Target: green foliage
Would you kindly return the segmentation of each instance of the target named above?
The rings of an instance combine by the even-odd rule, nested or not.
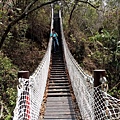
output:
[[[16,94],[16,89],[12,88],[7,88],[7,91],[6,92],[9,97],[9,101],[10,105],[9,103],[10,106],[15,106],[16,102],[16,97],[15,97],[17,93]],[[12,111],[11,110],[11,112],[12,112]]]
[[[111,76],[113,80],[114,78],[115,80],[114,76],[115,78],[116,76],[116,81],[120,80],[119,79],[119,73],[116,72],[120,70],[119,64],[120,65],[119,61],[120,59],[120,55],[119,42],[117,42],[118,38],[118,36],[112,31],[111,33],[104,29],[103,29],[101,34],[97,33],[95,36],[89,37],[89,40],[95,44],[96,51],[95,50],[92,56],[92,58],[97,59],[97,61],[100,65],[103,61],[104,67],[106,66],[108,69],[108,66],[112,74]],[[101,44],[100,48],[98,44],[97,45],[98,40]],[[113,73],[112,73],[113,71],[117,71]],[[112,69],[116,68],[115,69],[115,70]],[[109,65],[110,63],[110,67]]]
[[[17,92],[16,89],[17,81],[16,83],[17,79],[16,81],[17,75],[17,69],[11,62],[11,60],[4,56],[4,55],[0,50],[0,89],[1,87],[0,92],[0,98],[3,102],[5,104],[4,108],[8,114],[9,115],[3,114],[4,116],[2,117],[6,119],[4,120],[10,120],[10,119],[12,115],[12,113],[14,109],[16,101],[16,96]]]
[[[5,120],[12,120],[12,118],[11,114],[8,114],[5,118]]]
[[[108,92],[109,94],[115,97],[120,98],[120,89],[118,89],[118,86],[115,86],[116,87],[114,87],[110,90]],[[118,84],[119,86],[120,83]]]
[[[75,44],[76,40],[73,34],[72,35],[71,33],[70,38]]]
[[[2,19],[3,13],[2,9],[1,11],[0,9],[0,19]]]
[[[116,34],[111,33],[104,29],[100,32],[103,32],[100,34],[97,32],[94,36],[90,37],[89,38],[90,41],[94,42],[98,41],[102,43],[104,48],[110,50],[111,52],[114,51],[112,52],[116,51],[117,37],[119,36],[114,35]]]
[[[60,5],[55,4],[57,5],[54,6],[54,12],[58,12],[60,9]]]
[[[74,1],[71,2],[71,4],[66,4],[69,6],[68,10],[66,6],[64,12],[64,28],[67,34],[66,40],[68,40],[69,44],[68,44],[71,51],[75,58],[83,67],[91,72],[91,74],[94,69],[106,69],[108,82],[109,82],[109,89],[110,89],[119,81],[120,77],[119,70],[120,72],[120,41],[120,33],[119,20],[120,16],[119,5],[119,0],[108,0],[103,3],[103,1],[102,0],[98,0],[94,1],[90,0],[92,1],[88,1],[94,6],[93,8],[92,6],[87,4],[83,4],[83,2],[79,2],[77,6],[73,12],[70,26],[68,26],[69,15],[73,9]],[[80,47],[80,45],[81,45],[80,41],[83,41],[85,45],[85,52],[81,50],[84,48]],[[116,91],[119,96],[119,88],[117,87],[114,92],[112,92],[117,98],[116,93]],[[80,56],[84,56],[82,60],[81,61]],[[81,54],[81,52],[86,54]],[[98,7],[95,9],[94,7]]]
[[[109,39],[110,41],[113,36],[111,36],[109,32],[107,30],[103,29],[101,32],[103,33],[99,34],[98,31],[95,36],[94,36],[88,38],[92,41],[97,41],[97,40],[102,42],[106,42],[107,41],[108,43]]]
[[[1,56],[0,57],[0,68],[1,72],[0,70],[0,75],[4,80],[5,81],[8,79],[12,79],[16,77],[15,74],[15,72],[16,68],[14,67],[13,66],[10,60],[10,58],[9,60],[6,56],[5,58],[3,55]],[[8,74],[8,73],[12,76],[7,76]],[[0,54],[1,55],[1,52]]]
[[[95,36],[89,37],[89,40],[93,42],[97,40],[102,40],[102,35],[98,33],[97,32]]]
[[[64,17],[63,22],[64,20],[63,25],[64,30],[65,29],[68,29],[68,23],[69,15],[67,13]]]

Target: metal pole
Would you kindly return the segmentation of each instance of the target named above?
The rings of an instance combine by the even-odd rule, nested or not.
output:
[[[94,88],[94,119],[97,120],[99,119],[98,113],[100,113],[103,117],[104,115],[102,110],[101,111],[101,107],[100,104],[101,106],[101,101],[99,100],[98,95],[102,93],[98,90],[100,89]],[[101,85],[100,78],[106,77],[105,76],[105,70],[101,69],[98,69],[94,70],[94,87],[97,87]],[[102,108],[103,110],[105,105],[105,104],[103,103]]]
[[[95,70],[94,71],[94,87],[96,87],[100,85],[101,85],[100,79],[101,77],[105,77],[105,70],[103,69],[97,69]]]

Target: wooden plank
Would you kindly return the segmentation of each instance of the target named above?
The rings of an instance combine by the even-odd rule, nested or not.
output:
[[[66,78],[68,77],[64,77],[60,76],[62,77],[51,77],[49,80],[49,82],[53,81],[57,81],[56,80],[60,82],[58,83],[63,83],[61,82],[66,81],[69,83],[68,79]]]
[[[70,87],[68,86],[49,86],[49,89],[68,89]]]
[[[51,72],[51,76],[56,75],[61,76],[62,75],[66,75],[66,73],[61,71],[59,72]]]
[[[46,105],[48,104],[53,105],[55,104],[56,105],[76,105],[71,101],[64,101],[60,100],[62,101],[48,101],[47,100]]]
[[[52,67],[52,70],[56,71],[60,70],[64,71],[65,69],[65,67]]]
[[[71,119],[67,118],[68,119],[64,118],[58,118],[60,119],[54,118],[45,118],[41,120],[78,120],[74,118],[75,119],[73,119],[69,118]]]
[[[55,64],[60,65],[64,65],[65,66],[63,62],[55,62],[53,63],[51,64],[53,65],[57,65]]]
[[[50,78],[50,80],[69,80],[66,78],[62,77],[60,78]]]
[[[70,91],[64,91],[64,89],[62,90],[60,89],[59,91],[59,88],[57,92],[57,90],[55,91],[48,91],[48,95],[50,92],[50,94],[54,93],[55,94],[59,93],[57,94],[63,94],[61,93],[66,94],[64,93],[69,94],[70,94]]]
[[[52,70],[55,67],[56,68],[57,67],[57,68],[65,68],[65,65],[63,65],[61,64],[61,66],[57,66],[57,63],[55,65],[51,65],[52,66]],[[59,64],[58,65],[59,65]],[[56,66],[55,65],[56,65]]]
[[[56,70],[52,70],[51,68],[51,73],[65,73],[65,70],[58,69],[58,71]]]
[[[49,83],[49,85],[54,86],[52,85],[56,86],[54,85],[59,86],[68,86],[70,84],[68,83],[51,83],[53,82]]]
[[[58,106],[56,109],[56,107],[50,108],[52,107],[47,107],[49,108],[45,109],[45,112],[49,111],[47,112],[52,111],[58,111],[71,112],[76,112],[74,111],[79,112],[79,109],[71,108],[64,108],[60,107],[58,110]]]
[[[53,105],[53,104],[46,104],[46,107],[48,107],[48,108],[56,108],[59,109],[59,108],[75,108],[75,106],[73,104],[55,104]],[[60,107],[58,108],[58,107]]]
[[[48,84],[49,86],[47,87],[58,87],[61,89],[63,88],[60,88],[61,87],[68,87],[65,89],[69,88],[69,83],[62,83],[52,82]]]
[[[53,75],[56,76],[65,76],[66,77],[67,76],[66,73],[62,72],[64,73],[55,73],[50,75],[53,76]]]
[[[48,93],[52,92],[50,93],[57,92],[66,92],[70,93],[70,90],[68,89],[51,89],[47,90]]]
[[[55,67],[57,66],[58,67],[65,67],[64,63],[62,64],[63,63],[59,64],[58,63],[56,64],[52,64],[52,67],[56,66]]]
[[[53,102],[50,102],[46,103],[46,106],[52,106],[55,108],[56,104],[58,108],[60,106],[65,106],[66,107],[67,106],[71,108],[71,107],[74,108],[75,108],[76,104],[71,102],[64,102],[63,103],[61,102],[62,103],[58,102],[51,103]],[[52,108],[53,107],[51,107],[51,108]]]
[[[63,119],[69,119],[73,120],[71,119],[75,120],[76,119],[76,115],[58,115],[56,116],[52,115],[50,116],[44,116],[45,120],[47,118],[52,119],[50,118],[54,119],[57,118],[58,120],[62,118]]]
[[[51,72],[58,72],[56,73],[61,72],[65,72],[65,69],[51,69]]]
[[[63,100],[59,101],[61,100],[56,101],[58,100],[54,101],[56,100],[51,101],[53,100],[49,101],[47,99],[46,105],[47,103],[54,104],[62,104],[60,103],[65,104],[76,104],[71,101],[65,100]]]
[[[64,100],[60,99],[62,100],[57,100],[53,99],[55,100],[47,100],[46,104],[47,103],[55,104],[64,103],[74,103],[76,102],[65,100],[67,99]]]
[[[63,100],[66,101],[64,100],[68,101],[72,101],[72,98],[68,96],[66,97],[49,97],[48,96],[47,101],[50,100],[55,100],[59,101]]]
[[[46,104],[46,107],[55,108],[60,109],[57,107],[64,108],[71,108],[71,109],[75,107],[75,106],[72,105],[74,104],[57,104],[59,105],[53,104],[55,105],[51,104]]]
[[[50,108],[46,109],[45,113],[46,112],[50,112],[48,111],[52,112],[50,111],[55,112],[62,112],[60,111],[65,112],[75,112],[74,109],[61,109],[63,108],[59,109],[48,109]]]
[[[62,93],[48,93],[47,96],[71,96],[71,94],[69,93],[64,93],[60,92]]]
[[[67,76],[62,76],[64,75],[60,76],[58,76],[54,75],[50,77],[50,80],[65,80],[67,81],[68,80]],[[63,81],[61,81],[61,82],[62,82]]]
[[[63,77],[66,78],[67,76],[65,73],[63,74],[51,74],[50,77],[61,77],[59,78]]]
[[[74,112],[62,111],[56,111],[52,112],[54,111],[49,111],[48,113],[48,110],[45,114],[45,116],[49,116],[54,115],[54,116],[65,115],[76,115],[76,113]]]
[[[62,83],[61,82],[63,83],[66,82],[68,83],[70,81],[66,80],[62,79],[63,80],[54,79],[56,80],[49,80],[49,83],[54,82]]]

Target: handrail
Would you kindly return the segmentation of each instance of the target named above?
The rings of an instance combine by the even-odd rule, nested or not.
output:
[[[91,76],[87,75],[84,71],[79,65],[73,57],[71,53],[70,52],[64,37],[62,21],[61,15],[61,11],[59,11],[60,21],[61,33],[63,46],[64,54],[66,62],[66,64],[69,75],[74,92],[76,98],[81,114],[83,120],[116,120],[120,119],[120,100],[117,99],[109,95],[105,92],[100,89],[101,86],[95,87],[94,86],[94,78]]]
[[[64,36],[63,29],[61,14],[61,11],[59,11],[60,22],[60,26],[62,39],[63,48],[65,60],[71,82],[72,86],[81,114],[83,120],[119,120],[120,118],[120,100],[117,99],[109,95],[105,92],[100,89],[101,86],[96,87],[95,88],[93,84],[94,80],[93,77],[86,74],[73,57],[69,50]],[[51,53],[52,45],[52,41],[50,37],[48,47],[44,57],[40,64],[35,71],[32,76],[29,77],[29,79],[21,78],[19,78],[19,83],[21,83],[17,86],[18,92],[18,96],[15,109],[14,110],[14,116],[13,120],[38,120],[39,118],[40,109],[43,99],[45,89],[47,80],[50,62]],[[52,7],[52,12],[51,29],[52,31],[53,25],[53,9]]]
[[[37,120],[39,117],[40,109],[42,102],[46,85],[47,80],[48,76],[49,67],[50,63],[51,52],[52,46],[52,38],[50,38],[49,41],[47,50],[41,62],[33,74],[33,75],[30,76],[29,79],[19,78],[19,83],[20,83],[17,88],[18,90],[18,94],[16,106],[14,110],[14,116],[13,120]],[[51,31],[52,33],[53,23],[53,8],[52,6],[52,10],[51,25]]]
[[[89,118],[90,120],[94,120],[94,112],[92,112],[93,110],[91,111],[93,104],[93,98],[91,97],[91,93],[93,96],[93,89],[92,90],[89,88],[93,88],[93,81],[93,77],[86,74],[83,70],[78,64],[71,54],[69,50],[66,42],[65,39],[63,32],[63,28],[61,16],[61,11],[59,12],[60,16],[60,23],[62,39],[63,44],[64,54],[66,62],[67,67],[71,81],[74,92],[75,95],[77,100],[80,111],[83,119],[85,119]],[[83,94],[86,94],[87,97],[85,98]],[[81,100],[82,97],[84,100],[84,102],[82,101]],[[86,106],[84,105],[82,104],[86,104]],[[80,92],[83,91],[82,93]],[[87,118],[85,117],[88,116]],[[86,111],[87,109],[87,113]]]
[[[50,37],[48,46],[47,51],[43,59],[38,67],[32,76],[30,76],[31,86],[32,86],[31,91],[31,115],[32,119],[31,120],[34,118],[36,120],[39,116],[40,109],[42,102],[43,98],[46,85],[46,83],[48,75],[49,68],[50,62],[51,53],[52,41],[52,37],[51,39]],[[53,23],[53,9],[52,7],[52,12],[51,27],[51,31],[52,33]],[[37,106],[38,108],[35,111],[35,109]],[[33,82],[34,80],[34,84],[32,84]],[[34,92],[36,89],[36,93]],[[36,94],[36,99],[35,97]],[[33,105],[33,109],[32,107]]]

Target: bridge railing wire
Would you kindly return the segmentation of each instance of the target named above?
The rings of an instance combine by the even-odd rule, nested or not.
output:
[[[15,109],[14,110],[14,115],[13,120],[38,120],[41,106],[42,103],[47,80],[49,68],[50,62],[51,53],[52,45],[52,38],[50,38],[49,41],[47,50],[44,56],[44,57],[39,65],[33,74],[33,75],[30,76],[29,79],[21,78],[19,78],[19,85],[17,87],[18,91],[18,95]],[[53,9],[52,7],[51,27],[51,31],[52,33],[53,23]]]
[[[84,71],[78,64],[71,54],[68,47],[66,42],[65,39],[63,29],[61,14],[61,11],[59,11],[60,21],[61,33],[63,45],[65,60],[66,60],[66,64],[71,81],[71,82],[75,96],[77,100],[78,104],[81,114],[83,120],[119,120],[120,118],[120,100],[117,99],[111,96],[105,92],[101,90],[100,86],[96,87],[94,87],[94,78],[91,76],[87,75]]]
[[[78,64],[73,57],[70,52],[67,45],[63,32],[61,15],[61,11],[60,14],[60,18],[61,32],[63,43],[64,53],[68,70],[72,85],[78,104],[82,117],[82,119],[87,120],[119,120],[120,118],[120,100],[117,99],[109,95],[105,92],[100,89],[101,86],[95,87],[93,85],[94,80],[92,76],[87,75]],[[50,39],[47,51],[41,63],[33,74],[33,75],[28,78],[30,79],[19,78],[19,83],[21,83],[17,86],[18,92],[18,96],[16,106],[14,110],[14,115],[13,120],[38,120],[39,116],[40,109],[43,98],[45,88],[47,79],[48,72],[50,61],[51,52],[52,40]],[[53,27],[53,8],[52,11],[52,15],[51,30]]]

